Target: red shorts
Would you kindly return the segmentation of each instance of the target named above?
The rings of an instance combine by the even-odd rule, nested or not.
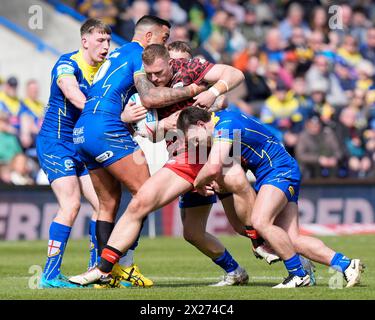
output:
[[[204,165],[204,164],[195,163],[191,164],[189,163],[188,158],[188,152],[187,152],[182,151],[184,152],[182,152],[176,156],[168,160],[168,161],[164,166],[164,168],[167,168],[171,170],[184,179],[192,184],[193,184],[195,179],[200,171]]]

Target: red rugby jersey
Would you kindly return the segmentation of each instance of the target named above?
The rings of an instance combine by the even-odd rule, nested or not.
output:
[[[172,62],[173,76],[170,82],[167,86],[173,88],[182,87],[187,86],[193,83],[198,85],[203,83],[203,79],[205,75],[214,65],[203,59],[195,58],[190,60],[184,59],[173,59]],[[173,105],[162,108],[157,108],[159,120],[167,117],[175,112],[183,109],[190,106],[195,102],[192,98],[188,100],[182,101]]]

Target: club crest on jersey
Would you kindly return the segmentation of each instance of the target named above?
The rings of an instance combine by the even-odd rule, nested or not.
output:
[[[60,254],[61,242],[54,240],[49,240],[48,245],[48,254],[47,252],[48,257],[52,257],[57,255]]]
[[[114,155],[112,151],[105,151],[105,152],[96,157],[95,160],[100,163],[101,163],[109,159]]]
[[[294,197],[295,193],[294,188],[291,186],[289,186],[288,189],[292,197],[293,195]]]
[[[65,171],[69,171],[73,170],[74,164],[74,162],[72,160],[68,159],[67,161],[66,159],[64,163],[65,167]]]

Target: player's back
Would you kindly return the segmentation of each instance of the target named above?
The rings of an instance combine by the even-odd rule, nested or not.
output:
[[[270,169],[276,164],[281,165],[294,160],[285,149],[281,142],[261,123],[254,117],[241,112],[236,112],[226,109],[215,113],[215,139],[220,140],[229,140],[234,142],[232,143],[240,142],[240,150],[242,159],[250,170],[257,176]],[[234,145],[233,152],[236,150]]]
[[[120,117],[122,111],[125,105],[132,94],[136,92],[134,84],[134,74],[142,69],[142,57],[143,47],[137,42],[130,42],[115,50],[111,53],[105,63],[101,66],[94,79],[93,84],[88,93],[88,97],[83,114],[94,114],[98,112],[103,112],[112,114]]]
[[[100,66],[91,66],[84,60],[82,50],[78,50],[73,52],[62,55],[55,64],[51,72],[51,76],[50,95],[44,119],[40,133],[42,135],[59,139],[72,141],[72,134],[74,126],[78,119],[81,113],[81,110],[74,106],[64,95],[61,89],[59,88],[58,83],[60,77],[71,76],[75,77],[79,85],[79,88],[84,95],[87,96],[87,92],[92,82],[93,78],[99,67]]]

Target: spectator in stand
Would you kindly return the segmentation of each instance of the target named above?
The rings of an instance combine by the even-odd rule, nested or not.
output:
[[[368,128],[369,124],[369,109],[366,103],[366,95],[367,91],[362,89],[358,88],[354,90],[352,99],[351,99],[349,104],[348,107],[356,111],[356,116],[355,127],[360,130],[363,131]]]
[[[313,114],[314,105],[310,95],[307,94],[307,87],[306,82],[303,76],[298,76],[294,79],[293,83],[292,90],[294,93],[294,97],[298,100],[299,110],[302,115],[304,121],[308,118],[309,118],[311,114]]]
[[[363,58],[359,52],[358,45],[358,43],[355,37],[351,35],[346,35],[343,42],[342,46],[337,50],[338,57],[341,57],[346,63],[352,67],[354,67],[358,65],[358,64]]]
[[[314,55],[314,53],[312,49],[308,47],[307,42],[307,38],[302,28],[298,27],[293,28],[291,37],[290,37],[288,46],[285,50],[286,54],[290,57],[294,55],[297,63],[296,72],[299,73],[305,73],[310,66]],[[284,63],[289,58],[284,57]]]
[[[256,55],[249,58],[246,70],[244,72],[245,79],[244,84],[244,92],[239,99],[235,99],[235,102],[241,110],[246,110],[246,113],[251,114],[259,114],[261,107],[266,99],[271,95],[271,91],[266,82],[265,78],[259,74],[259,59]]]
[[[21,117],[20,138],[21,143],[26,152],[29,156],[36,157],[35,142],[36,135],[38,134],[42,121],[44,114],[44,104],[39,101],[39,83],[34,79],[32,79],[27,82],[26,89],[26,96],[23,102],[25,107],[20,116]]]
[[[115,4],[115,0],[84,0],[78,7],[79,12],[90,18],[94,18],[102,20],[104,23],[108,24],[112,27],[115,27],[116,23],[116,18],[118,14],[118,10]]]
[[[338,167],[343,155],[339,142],[332,129],[328,127],[324,127],[320,119],[319,115],[312,114],[305,123],[305,128],[301,133],[297,142],[295,151],[295,155],[299,163],[303,179],[308,179],[322,177],[332,177],[339,174]]]
[[[265,34],[265,27],[262,26],[257,19],[256,11],[254,7],[250,5],[246,5],[248,6],[245,6],[245,15],[244,20],[240,27],[241,32],[247,41],[252,42],[250,41],[255,41],[259,43],[263,42],[263,41]]]
[[[328,30],[329,30],[328,26],[328,22],[327,11],[324,7],[320,6],[316,6],[313,10],[311,14],[310,23],[310,29],[314,32],[318,32],[321,34],[328,34]]]
[[[264,45],[261,46],[261,60],[262,64],[266,65],[271,62],[276,62],[281,63],[283,58],[283,51],[287,43],[282,39],[280,31],[276,28],[272,28],[267,32]]]
[[[211,34],[210,38],[194,51],[194,56],[204,57],[203,58],[210,62],[215,64],[224,62],[223,61],[223,55],[225,47],[226,46],[225,39],[220,33],[214,32],[215,33]]]
[[[350,34],[353,14],[352,8],[349,3],[345,3],[340,5],[340,18],[341,25],[337,28],[336,28],[332,31],[337,37],[337,41],[338,43],[342,43],[346,35]]]
[[[259,58],[255,56],[251,56],[248,62],[246,71],[244,72],[245,80],[247,91],[246,97],[244,99],[246,102],[263,101],[267,99],[271,95],[271,91],[267,84],[265,79],[259,72]]]
[[[329,85],[326,79],[322,79],[321,81],[311,84],[309,90],[313,106],[313,112],[319,115],[321,120],[323,124],[332,128],[332,130],[335,126],[335,117],[336,111],[334,107],[326,101],[326,96],[328,91]]]
[[[150,14],[150,6],[148,1],[144,0],[135,0],[132,4],[128,9],[126,9],[119,14],[117,23],[116,28],[116,32],[122,37],[126,40],[130,42],[134,34],[135,26],[136,22],[142,17]]]
[[[190,42],[190,38],[189,31],[186,27],[185,25],[181,24],[179,25],[174,25],[172,26],[170,35],[169,40],[170,43],[176,41]]]
[[[220,9],[215,12],[215,13],[211,19],[210,18],[206,19],[201,28],[199,31],[199,35],[200,43],[203,44],[210,38],[213,33],[218,33],[224,35],[225,33],[226,25],[228,18],[228,13],[224,10]]]
[[[356,85],[356,79],[355,74],[350,66],[342,59],[338,59],[334,66],[334,72],[338,79],[341,87],[345,93],[348,99],[350,99],[351,98]]]
[[[233,53],[241,51],[245,49],[247,45],[247,43],[246,39],[242,34],[239,28],[238,20],[237,20],[236,16],[230,13],[229,12],[228,17],[227,25],[226,27],[229,33],[229,35],[228,33],[229,39],[226,51],[232,54]]]
[[[308,24],[303,20],[304,12],[303,8],[299,3],[295,2],[290,5],[288,9],[287,16],[279,25],[279,29],[284,40],[288,40],[292,36],[292,32],[293,28],[299,27],[303,30],[306,35],[308,34],[310,30]]]
[[[358,64],[355,69],[357,75],[356,88],[362,89],[367,91],[368,90],[374,86],[374,78],[373,78],[375,73],[374,66],[370,61],[366,60],[361,60]]]
[[[314,84],[325,81],[328,82],[327,101],[331,105],[336,108],[347,106],[348,100],[343,89],[340,84],[340,82],[336,75],[331,70],[328,58],[324,55],[320,54],[315,57],[312,65],[306,74],[306,79],[308,88],[311,88]]]
[[[239,0],[223,0],[221,4],[224,10],[226,10],[226,11],[234,16],[238,23],[243,23],[245,19],[245,10],[243,6],[239,4]]]
[[[10,120],[9,114],[5,112],[0,110],[0,165],[8,165],[15,155],[22,152],[22,149],[16,135],[17,131],[11,124],[9,120]]]
[[[270,91],[274,91],[276,88],[277,81],[280,79],[280,72],[281,68],[279,63],[275,61],[266,64],[265,67],[265,77],[268,87],[272,90]]]
[[[3,91],[0,92],[0,110],[4,111],[4,112],[8,113],[9,117],[10,124],[17,130],[17,136],[20,128],[20,116],[23,110],[24,110],[24,106],[21,101],[17,96],[18,82],[17,78],[13,77],[8,78],[7,82],[4,84]]]
[[[374,167],[375,161],[375,127],[371,126],[368,130],[366,130],[364,134],[365,140],[365,144],[366,152],[368,155],[371,161],[371,168],[367,175],[367,177],[375,177],[375,165]]]
[[[170,0],[157,0],[154,4],[153,8],[157,16],[168,21],[173,24],[185,24],[187,20],[187,13],[179,6],[177,2],[174,2]]]
[[[336,131],[339,141],[342,141],[344,148],[344,156],[348,164],[349,174],[350,177],[361,178],[366,177],[370,170],[372,165],[370,156],[368,154],[365,146],[364,131],[356,128],[357,112],[354,108],[348,107],[343,109],[340,115],[338,125]]]
[[[261,110],[260,118],[263,123],[270,125],[281,131],[283,134],[283,141],[288,151],[292,154],[298,139],[298,135],[302,129],[303,119],[299,106],[298,101],[294,96],[292,91],[288,91],[287,87],[283,81],[279,80],[273,93],[265,102]]]
[[[371,26],[371,22],[368,20],[366,12],[364,8],[360,6],[356,6],[353,10],[353,14],[351,24],[351,29],[350,33],[354,36],[359,44],[362,44],[366,42],[366,32]]]
[[[307,38],[308,40],[308,47],[313,51],[313,55],[317,55],[322,53],[325,50],[326,46],[323,32],[319,31],[314,31],[310,33]]]
[[[23,153],[18,153],[12,160],[10,166],[10,182],[15,185],[35,185],[34,181],[30,175],[31,171],[29,160],[26,155],[22,154]]]
[[[292,50],[290,51],[285,52],[281,66],[279,73],[279,76],[290,90],[293,84],[294,78],[296,76],[299,63],[298,57],[296,52]]]
[[[372,62],[373,65],[375,65],[375,27],[373,26],[367,30],[366,35],[366,39],[365,43],[361,45],[360,50],[361,55],[366,59]]]

